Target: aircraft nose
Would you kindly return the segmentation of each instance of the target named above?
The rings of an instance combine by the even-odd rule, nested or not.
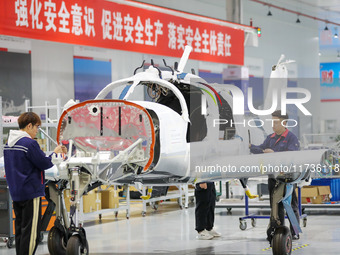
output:
[[[107,154],[109,158],[115,157],[120,154],[124,154],[129,155],[131,149],[139,150],[139,156],[135,154],[134,158],[126,158],[122,157],[121,160],[130,163],[134,163],[141,166],[145,172],[151,164],[153,159],[155,140],[154,124],[150,115],[146,109],[138,104],[122,100],[90,100],[74,105],[62,114],[59,121],[57,137],[57,142],[63,141],[67,144],[72,140],[74,148],[72,149],[74,156],[81,155],[88,156],[98,154]]]

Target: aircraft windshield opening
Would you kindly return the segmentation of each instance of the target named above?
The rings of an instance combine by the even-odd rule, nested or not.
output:
[[[189,109],[189,116],[190,122],[188,126],[187,135],[187,142],[191,142],[202,141],[206,137],[207,133],[207,125],[205,116],[201,114],[202,103],[201,100],[202,93],[200,89],[195,87],[180,83],[177,87],[183,95],[187,105]],[[170,108],[179,114],[181,114],[181,108],[179,100],[176,96],[171,90],[166,94],[162,92],[156,102],[162,104]]]
[[[219,108],[219,118],[225,121],[221,121],[220,124],[219,129],[221,134],[219,137],[224,140],[228,140],[232,139],[235,135],[236,130],[235,129],[235,125],[230,123],[234,123],[234,121],[233,117],[232,110],[229,104],[220,93],[219,95],[222,103],[218,104]]]

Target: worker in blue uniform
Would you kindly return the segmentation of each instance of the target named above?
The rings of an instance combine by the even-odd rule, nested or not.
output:
[[[289,115],[282,115],[280,110],[279,110],[272,113],[273,124],[273,128],[274,134],[268,135],[263,144],[256,146],[251,144],[250,149],[251,153],[257,154],[264,153],[269,153],[287,151],[296,151],[300,149],[298,138],[291,132],[285,127]],[[274,176],[268,176],[268,188],[270,199],[270,205],[272,208],[273,193],[275,186],[278,185],[278,182]],[[292,194],[292,208],[295,214],[299,223],[299,213],[298,202],[297,197],[294,191]],[[278,203],[278,214],[281,224],[284,225],[284,208],[282,203]],[[271,242],[272,235],[270,235],[270,229],[274,222],[270,222],[267,233],[267,241]],[[294,240],[299,239],[299,234],[294,232],[294,231],[291,225],[291,231]]]
[[[13,207],[15,214],[15,243],[17,255],[34,255],[38,244],[40,231],[41,209],[41,197],[45,196],[45,176],[44,171],[52,167],[51,157],[53,153],[67,153],[66,146],[58,145],[50,156],[46,156],[39,146],[38,142],[34,139],[38,133],[41,122],[40,117],[36,114],[32,112],[24,112],[18,119],[19,130],[10,130],[8,141],[4,148],[4,162],[7,182],[13,202]]]

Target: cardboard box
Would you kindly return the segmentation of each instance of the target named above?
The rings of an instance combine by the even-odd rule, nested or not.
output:
[[[102,209],[109,209],[118,208],[119,206],[119,202],[118,191],[116,190],[109,189],[107,190],[102,191],[101,196],[102,194],[102,200],[101,198],[102,205],[101,203]]]
[[[83,197],[83,212],[86,213],[92,212],[96,211],[101,210],[101,193],[93,190],[89,192],[85,195]]]
[[[328,186],[306,186],[308,187],[303,187],[301,190],[301,203],[304,204],[319,204],[327,202],[331,201],[330,200],[330,187]]]
[[[179,190],[178,189],[178,187],[176,186],[169,186],[168,192],[169,191]]]
[[[98,211],[102,209],[101,200],[101,193],[98,192],[94,190],[91,191],[87,193],[89,194],[83,196],[83,212],[86,213],[91,212]],[[64,196],[65,206],[67,211],[70,212],[70,191],[69,189],[65,189],[64,192]]]

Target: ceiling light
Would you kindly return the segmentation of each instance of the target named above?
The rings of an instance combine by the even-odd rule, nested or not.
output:
[[[325,31],[329,31],[328,30],[327,24],[324,29]]]
[[[334,38],[337,39],[338,37],[337,31],[337,27],[335,27],[335,29]]]
[[[270,8],[269,6],[267,16],[272,16],[272,14],[270,10]]]
[[[301,23],[300,18],[299,20],[299,16],[298,15],[296,22],[297,23]]]
[[[320,57],[322,55],[320,51],[318,54]]]

